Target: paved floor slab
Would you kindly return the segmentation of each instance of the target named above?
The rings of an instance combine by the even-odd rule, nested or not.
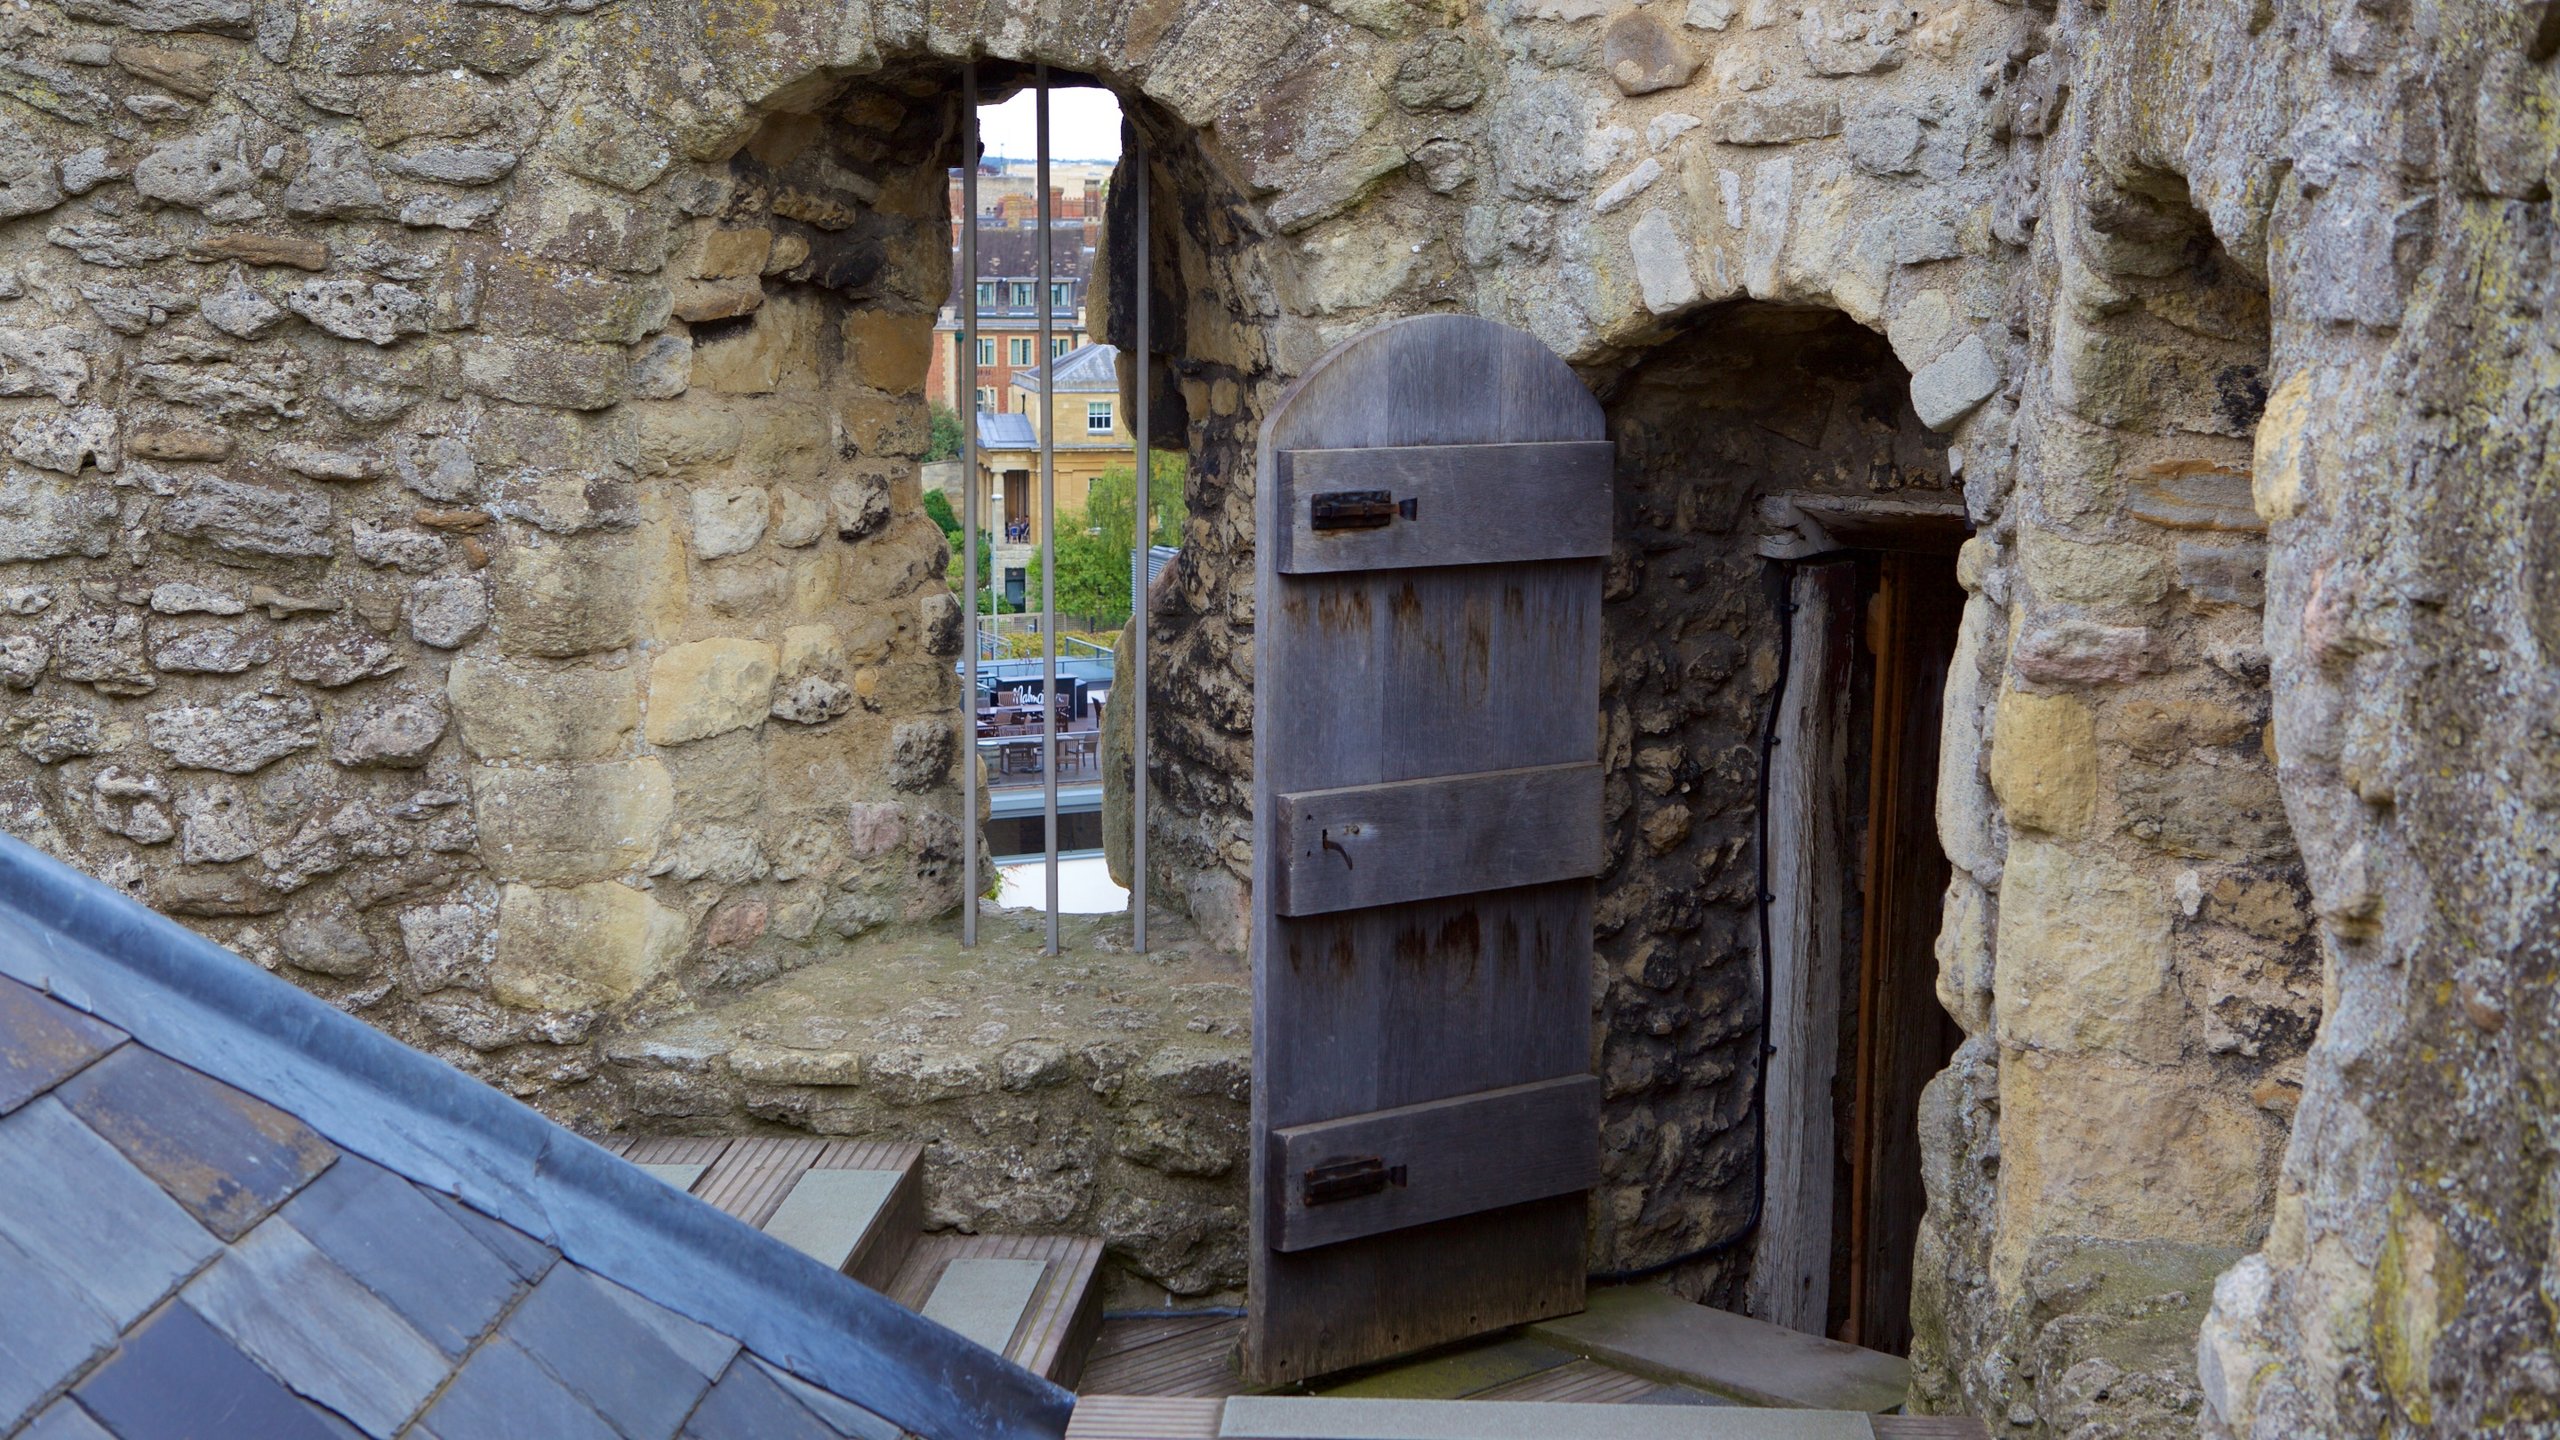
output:
[[[1218,1434],[1221,1440],[1875,1440],[1868,1416],[1855,1412],[1597,1404],[1551,1404],[1492,1401],[1423,1401],[1264,1396],[1240,1396],[1228,1400]]]
[[[1529,1334],[1546,1342],[1657,1379],[1696,1386],[1764,1406],[1880,1412],[1902,1405],[1909,1389],[1909,1366],[1903,1359],[1778,1327],[1745,1316],[1690,1303],[1652,1286],[1627,1286],[1592,1289],[1584,1313],[1531,1325]]]

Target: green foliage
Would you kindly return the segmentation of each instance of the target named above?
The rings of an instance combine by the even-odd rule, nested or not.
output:
[[[992,540],[988,531],[979,532],[978,572],[979,584],[977,607],[981,614],[995,613],[1001,608],[989,590],[990,578],[993,574]],[[947,583],[954,594],[963,593],[965,584],[964,556],[959,543],[959,526],[955,523],[945,529],[949,555],[946,571]],[[927,509],[932,514],[939,492],[928,492]],[[941,511],[949,513],[946,501]]]
[[[929,406],[929,447],[924,459],[929,462],[958,458],[962,447],[963,437],[961,417],[952,409],[937,402]],[[956,529],[956,525],[947,528]]]
[[[949,541],[956,546],[956,539],[961,529],[961,523],[954,511],[947,495],[939,489],[925,491],[922,508],[944,533]]]
[[[1061,616],[1083,617],[1096,629],[1111,630],[1125,624],[1133,609],[1131,558],[1136,532],[1134,468],[1113,468],[1094,478],[1083,510],[1059,516],[1057,539],[1057,610]],[[1155,452],[1149,499],[1152,512],[1151,544],[1179,544],[1184,511],[1185,456]],[[1028,576],[1028,597],[1039,596],[1042,572],[1035,554]]]

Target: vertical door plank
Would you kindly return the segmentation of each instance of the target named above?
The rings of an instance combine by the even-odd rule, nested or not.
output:
[[[1858,585],[1854,561],[1799,568],[1792,583],[1791,664],[1778,709],[1767,802],[1770,982],[1762,1209],[1748,1298],[1750,1315],[1813,1335],[1826,1333],[1830,1291],[1836,1158],[1833,1095],[1846,950],[1845,827],[1849,807],[1848,758]]]

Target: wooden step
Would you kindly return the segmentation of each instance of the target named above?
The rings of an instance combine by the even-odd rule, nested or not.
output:
[[[885,1290],[909,1257],[923,1219],[922,1147],[912,1144],[787,1136],[618,1138],[604,1142],[644,1169],[876,1289]]]
[[[997,1349],[1015,1362],[1064,1385],[1073,1386],[1102,1320],[1098,1272],[1103,1242],[1092,1237],[943,1234],[922,1237],[884,1291],[892,1299]]]
[[[1733,1397],[1752,1405],[1876,1413],[1897,1409],[1908,1395],[1909,1367],[1904,1359],[1779,1327],[1738,1314],[1690,1303],[1653,1286],[1593,1288],[1582,1313],[1530,1325],[1528,1333],[1539,1340],[1628,1371]]]
[[[1216,1440],[1225,1401],[1223,1397],[1204,1397],[1094,1395],[1079,1398],[1063,1440]]]

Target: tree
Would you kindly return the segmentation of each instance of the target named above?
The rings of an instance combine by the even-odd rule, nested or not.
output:
[[[924,458],[928,462],[948,460],[959,457],[963,441],[961,417],[951,408],[936,402],[929,406],[929,448]]]
[[[1131,555],[1136,531],[1134,467],[1108,469],[1093,480],[1083,509],[1059,515],[1056,550],[1058,567],[1057,608],[1061,615],[1085,617],[1098,628],[1110,629],[1125,624],[1133,609]],[[1183,455],[1154,454],[1150,495],[1152,544],[1178,544],[1184,510],[1183,484],[1187,468]],[[1042,572],[1035,554],[1028,576],[1031,596],[1039,593]]]

